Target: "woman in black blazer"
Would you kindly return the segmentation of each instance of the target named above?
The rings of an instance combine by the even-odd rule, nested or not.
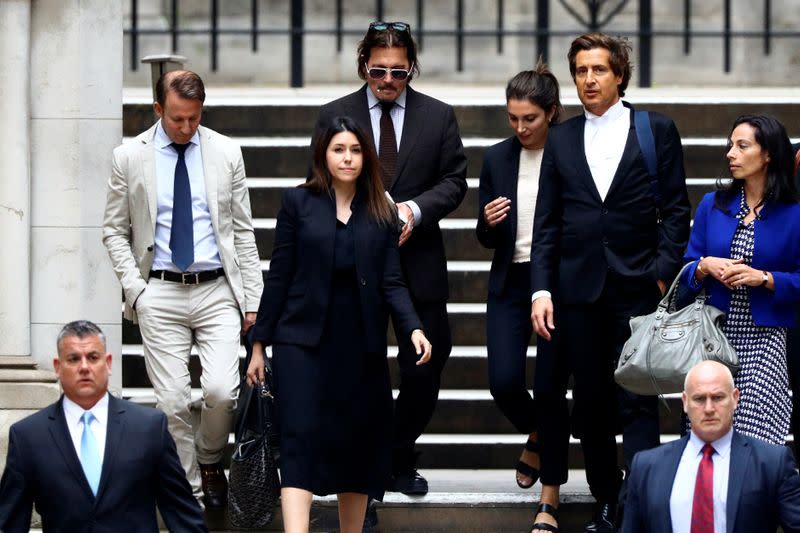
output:
[[[515,135],[489,148],[486,153],[480,177],[477,237],[484,247],[495,249],[490,272],[487,308],[487,345],[490,390],[498,406],[518,431],[528,436],[522,455],[517,463],[516,482],[522,488],[531,488],[538,481],[540,466],[535,402],[526,387],[526,370],[527,350],[532,336],[530,259],[534,212],[538,189],[539,168],[549,127],[557,122],[562,111],[559,96],[559,84],[554,76],[541,61],[534,70],[520,72],[508,82],[506,89],[508,122]],[[537,348],[537,380],[539,366],[548,364],[545,352],[552,349],[549,343],[538,343]],[[542,480],[545,484],[547,472],[542,469]]]
[[[314,146],[312,176],[307,183],[284,193],[278,217],[273,252],[253,334],[253,356],[246,375],[250,384],[263,379],[264,346],[271,344],[278,419],[281,430],[280,456],[282,513],[286,532],[308,532],[312,495],[338,494],[341,532],[361,532],[368,495],[382,495],[390,468],[392,397],[386,356],[388,315],[391,311],[398,336],[409,336],[423,364],[430,359],[431,346],[422,331],[399,267],[397,217],[384,195],[377,156],[363,131],[350,118],[333,118]]]

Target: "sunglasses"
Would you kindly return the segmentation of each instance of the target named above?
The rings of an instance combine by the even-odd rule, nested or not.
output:
[[[387,73],[388,72],[393,80],[401,81],[407,79],[410,71],[405,69],[396,68],[374,67],[370,68],[365,65],[366,70],[369,77],[374,80],[379,80],[384,79]]]
[[[369,30],[384,31],[390,29],[402,32],[406,31],[410,31],[410,24],[403,22],[389,22],[377,21],[370,23]]]

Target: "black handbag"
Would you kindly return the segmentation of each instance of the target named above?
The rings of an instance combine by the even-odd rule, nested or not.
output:
[[[274,399],[269,361],[265,359],[265,381],[255,387],[250,386],[244,381],[241,386],[235,426],[235,443],[230,466],[228,496],[229,520],[232,526],[240,528],[262,528],[271,523],[280,492],[280,484],[277,467],[279,435],[274,415]]]

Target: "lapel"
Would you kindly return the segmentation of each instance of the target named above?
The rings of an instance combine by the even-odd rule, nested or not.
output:
[[[732,436],[728,482],[726,522],[727,533],[733,533],[739,505],[740,498],[743,488],[744,481],[748,473],[747,468],[751,451],[751,448],[746,440],[734,430]],[[736,475],[732,475],[735,471]]]
[[[106,432],[106,440],[103,463],[100,480],[98,488],[98,495],[95,504],[96,506],[105,490],[112,466],[121,441],[125,426],[124,415],[125,411],[124,404],[109,393],[108,414]]]
[[[141,172],[147,196],[147,207],[149,211],[152,234],[155,235],[157,212],[157,190],[155,172],[155,149],[154,140],[156,129],[158,122],[148,130],[138,137],[142,144],[140,152],[142,167]]]
[[[77,453],[73,444],[66,421],[63,410],[63,393],[61,398],[54,404],[49,407],[50,411],[48,414],[50,424],[48,429],[51,437],[57,449],[68,468],[76,480],[77,484],[84,493],[87,498],[91,501],[95,499],[84,473]]]
[[[424,101],[408,84],[406,87],[406,105],[403,129],[401,133],[396,171],[389,188],[390,190],[403,170],[416,143],[423,129],[424,123],[423,117],[426,115]]]
[[[577,147],[578,151],[576,159],[582,179],[584,185],[594,200],[599,204],[603,203],[596,185],[593,178],[586,158],[585,141],[585,135],[584,135],[586,119],[583,110],[576,118],[574,122],[575,131],[573,133],[575,141],[572,146]],[[570,148],[568,146],[568,157],[572,157]]]
[[[632,107],[623,102],[630,115],[630,124],[627,138],[624,150],[621,159],[609,188],[606,198],[612,197],[616,190],[629,174],[630,168],[636,160],[640,153],[640,149],[636,135],[635,124]]]
[[[517,231],[517,194],[519,174],[519,169],[522,147],[519,141],[516,137],[512,137],[509,146],[509,152],[505,154],[501,162],[502,168],[499,177],[498,196],[505,196],[511,200],[511,209],[509,213],[511,235],[512,239],[516,239]]]
[[[663,461],[660,461],[658,466],[662,475],[654,477],[664,482],[659,482],[659,485],[661,493],[658,497],[658,501],[662,502],[665,508],[667,520],[665,524],[671,524],[670,499],[671,494],[678,468],[682,455],[689,440],[689,435],[682,437],[675,445],[669,447]],[[668,526],[665,530],[669,530]]]
[[[212,224],[217,242],[220,242],[218,235],[219,220],[218,215],[219,211],[218,207],[218,181],[217,166],[212,158],[213,152],[213,142],[212,133],[206,128],[201,126],[197,129],[199,135],[206,196],[206,202],[208,206]]]
[[[369,132],[369,140],[374,142],[374,132],[372,128],[372,124],[369,112],[369,106],[366,92],[368,89],[366,83],[360,89],[351,95],[345,102],[346,115],[351,117],[367,131]],[[377,155],[377,147],[374,147]]]

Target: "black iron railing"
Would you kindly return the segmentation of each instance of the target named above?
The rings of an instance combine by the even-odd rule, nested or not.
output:
[[[749,17],[760,12],[763,18],[762,30],[756,31],[734,31],[731,26],[732,7],[731,0],[693,0],[697,2],[721,2],[722,14],[722,28],[715,31],[693,30],[691,25],[692,0],[682,0],[683,27],[675,30],[656,30],[653,25],[652,0],[635,0],[638,7],[638,27],[634,29],[620,29],[609,26],[615,17],[634,2],[627,0],[583,0],[580,10],[566,0],[533,0],[536,16],[529,29],[511,30],[504,26],[505,5],[503,0],[495,0],[496,14],[495,30],[474,30],[465,28],[464,0],[454,0],[456,13],[453,29],[428,29],[425,23],[424,0],[416,0],[415,21],[409,16],[417,43],[422,48],[427,36],[442,36],[455,38],[455,71],[464,71],[465,39],[476,37],[496,37],[497,54],[503,54],[504,38],[524,36],[535,38],[534,59],[541,55],[546,61],[549,56],[549,40],[553,37],[574,36],[589,30],[637,38],[637,50],[639,85],[646,88],[652,85],[652,40],[663,38],[682,38],[684,55],[690,55],[693,41],[697,39],[722,39],[722,69],[727,74],[731,69],[731,41],[736,38],[755,39],[763,41],[763,54],[770,55],[773,39],[800,38],[800,30],[775,30],[772,26],[773,9],[772,0],[753,0]],[[130,69],[138,69],[140,39],[154,35],[170,35],[172,53],[179,53],[180,35],[208,35],[210,42],[210,65],[212,72],[219,69],[219,35],[249,35],[253,53],[258,51],[260,37],[264,35],[286,35],[290,42],[290,82],[292,87],[303,87],[303,41],[305,35],[334,34],[337,50],[341,53],[344,35],[363,35],[364,28],[344,28],[344,0],[332,2],[335,13],[335,27],[328,29],[313,29],[305,27],[304,0],[286,0],[290,12],[288,28],[267,28],[260,26],[259,0],[251,0],[249,27],[235,28],[219,28],[220,0],[210,0],[209,25],[203,29],[179,27],[179,0],[170,0],[169,28],[161,29],[143,28],[139,27],[138,0],[131,0],[130,26],[123,31],[130,39]],[[555,30],[550,27],[550,10],[552,2],[558,2],[578,24],[578,28],[567,30]],[[375,20],[383,20],[385,0],[375,0]]]

